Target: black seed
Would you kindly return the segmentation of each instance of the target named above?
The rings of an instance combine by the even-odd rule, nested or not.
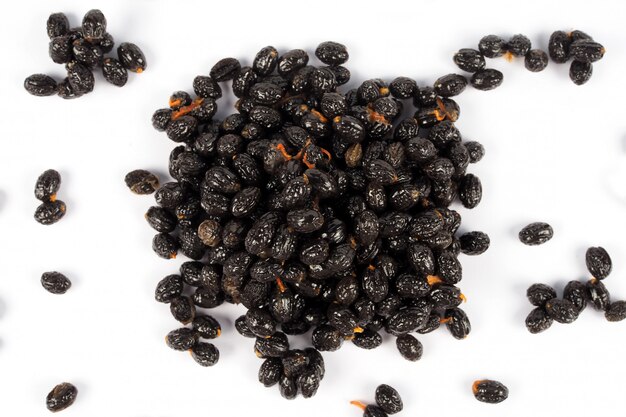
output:
[[[453,59],[455,64],[462,70],[468,72],[473,73],[484,68],[486,64],[483,55],[479,51],[472,49],[466,49],[468,48],[459,50],[454,56]]]
[[[398,392],[394,388],[390,386],[385,384],[380,384],[377,388],[375,392],[375,400],[378,406],[384,410],[388,414],[394,414],[402,411],[403,407],[403,403],[401,398]]]
[[[165,339],[167,346],[174,350],[185,351],[191,349],[195,345],[197,341],[198,335],[194,330],[187,328],[179,328],[168,333]]]
[[[45,202],[38,206],[35,212],[34,216],[35,220],[41,224],[46,225],[51,225],[59,221],[65,215],[66,211],[66,206],[64,202],[60,200],[56,200],[49,202]]]
[[[57,64],[65,64],[69,62],[73,59],[72,40],[71,35],[61,35],[51,39],[48,50],[50,58]]]
[[[530,51],[531,47],[531,42],[525,35],[518,34],[511,37],[505,46],[506,51],[511,53],[514,57],[521,57],[526,55]]]
[[[210,75],[215,81],[219,82],[231,80],[235,78],[241,69],[241,64],[237,59],[233,58],[224,58],[216,63],[210,70]]]
[[[472,174],[466,174],[461,180],[459,187],[459,197],[464,207],[471,209],[476,207],[482,199],[482,185],[480,179]]]
[[[569,72],[570,79],[577,85],[582,85],[586,83],[590,79],[593,72],[593,66],[590,62],[586,62],[575,60],[571,64]]]
[[[289,349],[289,345],[287,337],[283,332],[277,332],[269,336],[257,337],[254,347],[257,356],[264,358],[269,357],[281,357],[285,355]]]
[[[553,320],[547,313],[543,307],[537,307],[530,312],[525,321],[526,326],[530,333],[535,334],[542,332],[546,330],[552,326]]]
[[[476,163],[480,161],[484,157],[485,153],[485,149],[484,149],[483,145],[478,142],[471,141],[469,142],[465,142],[464,144],[467,150],[469,155],[469,159],[470,163]]]
[[[41,279],[41,283],[44,288],[49,292],[53,294],[64,294],[71,286],[71,281],[64,275],[58,272],[52,271],[54,272],[46,272],[42,274]]]
[[[37,199],[44,202],[48,202],[56,200],[56,195],[60,187],[61,183],[61,178],[59,173],[56,170],[50,169],[43,172],[38,178],[36,182],[34,192]]]
[[[549,224],[541,222],[536,222],[528,225],[523,228],[519,233],[519,240],[523,243],[527,245],[532,246],[540,245],[548,241],[552,238],[554,233],[552,228]]]
[[[502,84],[503,80],[503,73],[495,69],[487,68],[478,71],[471,76],[470,82],[474,88],[482,91],[486,91],[494,89],[498,87]]]
[[[181,295],[184,287],[183,281],[180,275],[168,275],[159,282],[156,288],[155,293],[155,297],[156,301],[164,303],[169,303],[175,298]]]
[[[159,182],[157,177],[152,173],[146,170],[139,169],[129,172],[125,177],[125,182],[127,186],[133,193],[141,195],[145,195],[154,193],[159,187]]]
[[[466,314],[462,309],[458,308],[453,308],[445,312],[446,325],[453,337],[460,340],[466,338],[469,334],[471,330],[471,325],[468,318]]]
[[[492,404],[500,403],[508,398],[509,392],[507,387],[498,381],[488,380],[480,380],[473,383],[473,391],[475,398],[479,401]]]
[[[548,64],[548,55],[544,51],[537,49],[533,49],[528,52],[525,57],[525,66],[529,71],[534,72],[539,72],[545,69]]]
[[[562,31],[554,31],[550,37],[548,49],[550,58],[557,63],[564,63],[568,61],[570,57],[569,50],[570,45],[572,41],[570,36],[566,32]]]
[[[24,83],[24,87],[26,91],[33,95],[38,96],[49,96],[53,95],[57,93],[57,82],[51,77],[47,75],[43,74],[34,74],[25,79]]]
[[[569,53],[572,58],[577,61],[586,62],[590,63],[595,62],[601,59],[605,52],[605,48],[600,44],[590,39],[580,39],[572,42],[569,49]]]
[[[49,16],[47,23],[47,33],[50,39],[60,36],[65,35],[69,32],[70,28],[69,22],[67,16],[63,13],[54,13]]]
[[[113,58],[106,58],[103,62],[102,69],[103,75],[106,81],[116,86],[121,87],[125,85],[128,79],[128,74],[126,69],[117,59]]]
[[[500,37],[496,35],[487,35],[480,40],[479,45],[479,50],[485,57],[490,58],[496,58],[502,56],[504,53],[505,45],[505,41]]]
[[[307,53],[303,50],[299,49],[295,49],[290,51],[289,51],[281,56],[278,61],[277,68],[278,73],[284,76],[289,74],[297,70],[306,66],[308,62],[309,58]]]
[[[316,57],[322,62],[328,65],[335,66],[341,65],[348,61],[349,55],[346,47],[342,44],[336,42],[329,41],[319,44],[315,51]]]
[[[138,73],[145,71],[147,64],[144,54],[138,46],[132,43],[124,42],[119,45],[117,50],[118,58],[120,62],[124,67],[130,71]]]
[[[88,11],[83,18],[82,25],[82,31],[83,35],[86,39],[90,41],[94,40],[98,40],[102,38],[106,32],[107,22],[105,17],[101,11],[97,9],[93,9]]]
[[[595,279],[602,280],[609,276],[612,270],[612,261],[607,251],[601,247],[591,247],[587,249],[585,258],[588,271]]]
[[[73,404],[77,396],[78,392],[77,388],[71,383],[64,382],[55,386],[46,398],[46,406],[49,411],[54,412],[62,411]]]
[[[626,319],[626,301],[618,301],[610,304],[606,310],[605,315],[606,319],[611,322],[617,322]]]
[[[269,387],[273,386],[277,384],[283,372],[282,361],[278,358],[267,358],[263,363],[260,368],[258,374],[258,379],[265,387]]]
[[[159,256],[165,259],[175,259],[179,246],[178,241],[174,237],[167,233],[160,233],[155,235],[152,242],[152,247],[155,253]]]
[[[608,290],[603,283],[603,282],[596,279],[592,279],[586,283],[587,291],[588,289],[589,298],[595,309],[601,311],[605,311],[609,306],[611,302],[610,298],[610,294]]]
[[[71,62],[66,65],[68,83],[74,91],[79,94],[83,94],[90,93],[94,87],[94,77],[91,69],[81,64],[75,62]]]
[[[215,365],[219,360],[219,351],[213,344],[204,342],[197,342],[191,349],[191,356],[196,362],[202,366],[207,367]]]
[[[420,341],[410,334],[405,334],[397,337],[396,342],[397,349],[404,358],[410,361],[417,361],[422,358],[423,351],[423,347]],[[437,323],[439,323],[439,318],[437,318]]]
[[[568,300],[555,299],[550,300],[546,302],[545,307],[547,313],[551,318],[560,323],[567,324],[574,322],[578,318],[579,312],[577,308],[573,303]]]
[[[479,255],[485,252],[489,248],[490,242],[489,236],[485,232],[475,231],[466,233],[459,238],[461,246],[461,250],[464,254],[469,255]]]
[[[464,90],[468,83],[466,78],[458,74],[448,74],[448,75],[441,77],[435,81],[433,88],[437,94],[443,97],[450,97],[455,96],[459,94]]]
[[[534,284],[529,287],[527,291],[527,297],[532,305],[540,307],[544,307],[548,301],[557,297],[556,291],[551,287],[547,285],[538,283],[540,284]]]
[[[579,312],[581,312],[587,306],[588,292],[585,284],[579,281],[570,281],[564,288],[563,298],[573,303],[576,307]],[[556,297],[556,294],[552,297],[552,298]]]
[[[201,338],[209,339],[213,339],[219,337],[221,333],[221,327],[217,320],[211,316],[205,315],[196,315],[192,323],[193,330],[196,331]]]

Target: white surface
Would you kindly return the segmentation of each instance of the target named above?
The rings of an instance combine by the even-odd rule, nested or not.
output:
[[[626,132],[624,120],[626,53],[625,6],[623,2],[517,2],[508,6],[503,2],[351,2],[330,1],[286,2],[122,1],[17,1],[4,6],[0,21],[3,64],[0,70],[0,231],[0,400],[2,415],[45,416],[44,396],[57,382],[72,381],[80,390],[76,404],[62,414],[68,416],[301,416],[361,416],[348,400],[373,401],[374,388],[383,381],[396,387],[404,397],[405,415],[483,416],[596,415],[623,408],[626,323],[607,323],[602,315],[589,308],[573,326],[556,325],[543,335],[531,336],[523,325],[530,308],[524,290],[537,280],[562,288],[568,280],[585,278],[584,248],[603,244],[616,262],[607,284],[616,299],[626,297],[626,216]],[[283,52],[294,47],[312,50],[321,41],[333,39],[348,45],[354,84],[368,78],[407,75],[429,85],[437,76],[456,71],[450,57],[458,48],[475,46],[482,35],[523,33],[544,50],[552,30],[582,28],[604,44],[608,51],[587,86],[576,87],[567,78],[567,66],[551,64],[543,73],[532,74],[521,63],[488,62],[505,73],[505,85],[489,94],[469,89],[457,99],[463,109],[458,125],[465,137],[483,142],[488,156],[470,170],[481,176],[485,192],[482,204],[475,211],[462,210],[464,230],[484,230],[491,236],[492,248],[481,257],[462,257],[465,275],[462,287],[470,302],[463,306],[472,319],[473,333],[460,343],[443,331],[421,337],[425,352],[422,361],[409,364],[397,354],[392,339],[371,353],[347,344],[338,353],[326,354],[327,376],[314,400],[284,401],[276,388],[264,389],[255,379],[261,362],[252,354],[252,341],[237,336],[231,322],[244,308],[227,306],[212,313],[223,323],[224,335],[215,342],[221,352],[220,364],[208,370],[164,346],[163,335],[177,326],[165,305],[153,301],[154,284],[162,277],[176,271],[183,258],[170,262],[156,258],[149,246],[153,233],[142,218],[153,198],[132,196],[122,183],[126,171],[144,167],[165,176],[167,156],[173,144],[149,125],[152,111],[165,105],[171,91],[190,88],[194,75],[207,74],[213,63],[224,56],[235,56],[249,64],[257,50],[270,43]],[[63,70],[48,59],[45,22],[50,11],[67,11],[74,25],[92,7],[102,8],[116,41],[134,41],[145,51],[149,65],[144,75],[131,74],[128,85],[119,91],[98,77],[95,93],[74,101],[31,97],[21,88],[24,77],[42,71],[61,78]],[[68,215],[55,226],[42,227],[31,218],[37,203],[31,191],[38,175],[47,168],[57,168],[64,178],[59,197],[67,203]],[[494,378],[508,384],[511,398],[497,407],[478,403],[471,394],[471,382],[478,378]],[[516,240],[516,233],[525,223],[547,220],[555,229],[555,238],[542,247],[525,247]],[[47,270],[61,270],[73,280],[72,290],[64,296],[49,295],[39,284],[40,273]]]

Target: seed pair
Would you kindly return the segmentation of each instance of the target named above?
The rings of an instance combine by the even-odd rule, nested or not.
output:
[[[50,225],[59,221],[66,214],[66,206],[64,202],[57,199],[57,192],[59,191],[61,183],[61,176],[57,171],[50,169],[41,174],[36,181],[34,193],[36,198],[43,203],[37,207],[34,216],[35,220],[41,224],[46,225]]]
[[[605,55],[605,48],[599,43],[594,41],[592,37],[578,29],[568,33],[563,31],[555,31],[551,36],[549,42],[549,54],[551,59],[557,63],[562,64],[572,60],[569,72],[570,79],[577,85],[585,84],[591,77],[593,72],[593,63],[598,61]]]
[[[24,84],[26,91],[35,96],[50,96],[56,94],[65,99],[77,98],[93,91],[95,80],[93,72],[96,68],[101,68],[103,76],[108,82],[122,88],[128,81],[128,71],[140,73],[146,69],[146,60],[141,50],[135,44],[126,42],[120,44],[117,49],[117,58],[104,56],[112,51],[115,45],[113,37],[106,31],[107,21],[101,10],[93,9],[86,13],[80,27],[71,28],[67,16],[62,13],[53,13],[47,20],[47,32],[50,39],[49,54],[52,60],[58,64],[64,64],[68,75],[64,80],[58,83],[54,78],[44,74],[34,74],[25,79]]]
[[[351,404],[355,405],[363,410],[363,417],[386,417],[390,415],[398,413],[403,410],[403,402],[398,392],[392,387],[385,384],[381,384],[376,388],[375,395],[375,400],[376,404],[367,405],[358,401],[352,401]]]

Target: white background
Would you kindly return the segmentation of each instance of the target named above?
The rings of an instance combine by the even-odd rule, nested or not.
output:
[[[545,334],[529,335],[523,321],[530,309],[524,290],[535,281],[549,283],[561,290],[569,279],[586,279],[583,250],[590,245],[603,245],[615,260],[614,272],[606,282],[615,299],[626,297],[626,216],[626,130],[623,104],[626,91],[626,35],[624,2],[484,2],[349,2],[318,0],[293,2],[125,1],[22,1],[4,4],[0,22],[1,55],[0,84],[0,401],[3,416],[46,416],[44,397],[57,382],[72,381],[80,390],[77,402],[62,415],[156,417],[197,416],[361,416],[348,400],[373,401],[374,388],[383,381],[396,387],[404,398],[405,415],[529,416],[552,415],[584,416],[624,410],[626,323],[607,323],[602,315],[588,308],[574,325],[555,325]],[[462,257],[465,275],[462,285],[474,330],[466,341],[455,341],[445,330],[419,338],[424,343],[424,359],[414,364],[399,357],[392,339],[375,351],[362,351],[348,343],[338,353],[326,354],[327,376],[314,400],[283,401],[276,388],[265,389],[255,380],[260,362],[252,352],[252,341],[236,334],[231,323],[244,309],[225,305],[212,313],[223,323],[223,336],[215,342],[222,354],[218,366],[202,369],[186,354],[174,352],[163,344],[164,334],[177,327],[166,306],[153,301],[154,284],[165,275],[176,272],[183,259],[168,261],[157,258],[149,247],[153,233],[142,217],[154,199],[131,195],[122,182],[126,172],[136,168],[152,169],[165,180],[167,155],[173,144],[149,125],[152,111],[166,105],[170,92],[190,88],[194,75],[205,74],[221,57],[234,56],[249,64],[257,49],[272,44],[282,52],[292,48],[314,49],[320,41],[337,40],[349,46],[353,87],[366,78],[412,76],[422,85],[456,69],[450,59],[458,48],[475,46],[482,35],[526,33],[537,47],[545,49],[552,30],[582,28],[604,44],[608,51],[588,84],[579,88],[567,79],[568,66],[551,63],[543,73],[526,72],[522,62],[489,61],[489,65],[504,71],[504,86],[489,93],[469,89],[457,99],[463,110],[458,125],[466,139],[480,140],[488,150],[484,161],[470,169],[481,177],[486,196],[475,211],[463,210],[463,231],[484,230],[491,236],[492,247],[483,257]],[[64,69],[48,60],[45,22],[50,12],[67,11],[74,25],[93,6],[102,8],[116,41],[135,41],[145,52],[149,65],[144,75],[131,74],[127,86],[120,90],[99,79],[94,93],[74,101],[29,96],[22,88],[24,77],[40,71],[62,78]],[[31,218],[38,203],[32,193],[36,177],[47,168],[58,168],[64,180],[58,197],[67,203],[67,216],[55,226],[43,227]],[[477,402],[470,393],[473,379],[494,378],[508,384],[511,398],[496,407]],[[542,220],[554,225],[555,239],[540,247],[526,247],[516,239],[517,231],[528,222]],[[50,295],[38,283],[42,271],[60,270],[73,280],[73,288],[64,296]],[[220,114],[227,114],[233,100],[222,100]]]

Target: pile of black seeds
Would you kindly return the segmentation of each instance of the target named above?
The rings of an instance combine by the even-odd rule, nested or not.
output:
[[[155,299],[169,305],[173,317],[183,325],[166,336],[167,345],[176,350],[189,350],[200,365],[211,366],[219,360],[219,350],[206,340],[219,336],[220,324],[206,311],[225,303],[242,304],[248,311],[234,323],[241,335],[255,339],[254,351],[263,361],[258,380],[267,386],[278,385],[283,397],[314,396],[325,373],[321,352],[336,351],[347,341],[367,350],[382,345],[382,332],[395,336],[399,353],[409,361],[419,360],[424,347],[414,334],[427,334],[445,324],[454,338],[463,339],[471,332],[470,320],[459,306],[465,299],[458,286],[463,274],[458,254],[477,255],[489,249],[489,237],[481,231],[457,235],[462,216],[449,205],[458,200],[468,210],[477,206],[482,198],[481,180],[466,169],[485,155],[479,142],[464,141],[455,124],[461,109],[454,100],[469,84],[486,91],[502,84],[502,73],[484,68],[484,57],[524,56],[528,68],[538,72],[547,64],[546,54],[534,49],[522,34],[506,42],[493,34],[482,39],[478,51],[460,50],[453,59],[463,70],[474,73],[471,80],[457,73],[439,77],[432,86],[419,86],[415,80],[400,76],[389,83],[380,79],[365,80],[358,88],[341,91],[350,78],[347,49],[337,42],[323,42],[314,53],[322,65],[311,65],[308,52],[297,48],[281,55],[271,45],[260,50],[248,67],[235,58],[223,58],[208,73],[193,80],[193,94],[178,90],[169,97],[169,106],[155,111],[152,126],[178,145],[170,153],[168,169],[174,181],[162,184],[155,194],[156,204],[145,213],[148,222],[157,232],[151,245],[159,257],[172,260],[179,252],[192,260],[182,264],[179,274],[167,275],[157,286]],[[223,89],[229,87],[237,98],[235,112],[220,120],[214,119]],[[135,171],[126,177],[128,187],[153,192],[153,175],[144,171]],[[290,336],[310,336],[312,347],[304,350],[290,349]],[[413,115],[402,117],[408,107]]]
[[[590,247],[586,253],[586,263],[588,271],[593,278],[586,282],[572,280],[565,286],[562,299],[557,298],[557,293],[554,288],[545,284],[533,284],[527,291],[527,296],[532,305],[536,307],[531,312],[526,319],[526,328],[533,334],[539,333],[550,328],[554,321],[564,324],[569,324],[574,322],[589,303],[598,311],[603,311],[607,320],[613,322],[621,321],[626,319],[626,301],[618,301],[612,302],[609,291],[602,281],[608,277],[612,269],[612,261],[606,250],[601,247]]]
[[[66,214],[66,205],[62,200],[58,200],[56,196],[61,184],[61,176],[56,170],[50,169],[42,173],[36,181],[34,193],[36,198],[42,202],[36,209],[34,216],[36,221],[43,225],[51,225],[59,221]]]
[[[451,97],[463,92],[467,79],[454,73],[440,78],[431,86],[420,87],[411,78],[399,77],[388,84],[379,78],[365,81],[356,89],[340,93],[340,86],[349,81],[348,52],[342,44],[325,41],[315,51],[323,66],[309,65],[309,55],[303,50],[291,50],[280,56],[274,47],[262,48],[249,67],[230,57],[217,62],[208,76],[197,76],[193,82],[194,96],[181,90],[171,95],[168,107],[154,112],[153,126],[179,145],[170,154],[169,172],[176,181],[163,184],[155,193],[157,205],[149,209],[145,218],[157,232],[152,245],[158,255],[169,260],[180,252],[193,260],[183,264],[179,274],[166,277],[157,285],[156,300],[170,304],[173,316],[183,324],[193,324],[168,333],[167,344],[177,350],[193,350],[207,338],[194,328],[194,317],[225,302],[243,304],[249,311],[236,321],[236,328],[243,336],[255,338],[254,351],[263,360],[258,379],[266,386],[278,385],[284,397],[314,396],[325,371],[320,351],[337,351],[346,340],[366,350],[380,346],[383,332],[396,336],[399,352],[410,361],[420,359],[423,345],[410,333],[429,333],[444,323],[455,338],[464,339],[471,329],[468,317],[459,307],[464,298],[457,285],[463,276],[458,253],[481,254],[489,247],[489,236],[479,231],[456,237],[462,217],[449,207],[458,198],[466,208],[475,208],[482,199],[481,180],[466,169],[485,155],[479,142],[464,142],[453,122],[459,117],[459,107]],[[226,81],[231,81],[237,111],[220,121],[213,119]],[[313,349],[290,350],[289,336],[309,334]],[[150,176],[131,174],[130,189]],[[205,365],[214,365],[220,354],[211,347],[211,361],[198,361]],[[400,118],[404,106],[415,106],[414,116]]]
[[[49,16],[47,23],[47,33],[50,39],[49,50],[50,57],[56,64],[64,64],[67,72],[67,77],[59,83],[49,75],[43,74],[34,74],[25,79],[24,86],[29,93],[36,96],[50,96],[56,94],[65,99],[73,99],[93,91],[95,80],[93,72],[96,68],[101,68],[104,79],[115,86],[121,87],[125,85],[128,79],[128,71],[140,73],[146,69],[146,60],[142,51],[135,44],[126,42],[120,44],[117,49],[117,58],[104,56],[112,51],[115,45],[113,37],[106,31],[107,23],[105,16],[100,10],[94,9],[86,13],[80,27],[71,28],[67,16],[62,13],[54,13]]]

